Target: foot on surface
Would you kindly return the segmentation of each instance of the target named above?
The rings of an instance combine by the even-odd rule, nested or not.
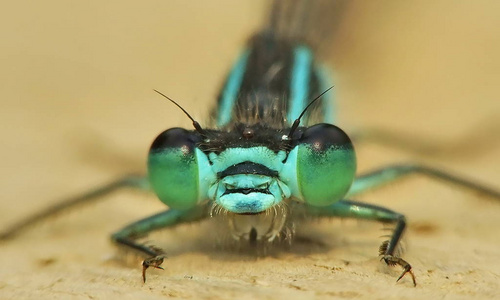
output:
[[[160,255],[158,256],[152,257],[147,259],[142,262],[143,269],[142,272],[143,281],[145,284],[146,280],[146,270],[150,267],[163,270],[163,267],[159,266],[163,263],[165,256],[166,255]]]
[[[383,255],[381,259],[382,260],[388,265],[391,266],[400,265],[403,269],[403,273],[398,277],[397,282],[405,276],[405,275],[409,273],[412,277],[413,285],[416,286],[416,279],[414,273],[412,272],[412,268],[410,264],[402,258],[393,256],[394,255]]]

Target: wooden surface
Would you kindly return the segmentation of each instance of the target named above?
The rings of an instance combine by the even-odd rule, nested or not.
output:
[[[127,173],[144,172],[147,149],[158,132],[173,126],[191,127],[189,120],[176,108],[152,92],[153,87],[173,97],[203,124],[223,77],[247,37],[260,22],[265,4],[261,1],[144,1],[139,6],[129,1],[95,1],[73,2],[51,0],[40,2],[20,1],[2,8],[0,58],[2,155],[0,213],[0,224],[2,228],[65,197],[75,195]],[[382,233],[380,224],[354,222],[324,221],[302,229],[304,237],[291,249],[261,259],[214,249],[204,226],[193,225],[150,237],[173,255],[164,264],[166,271],[151,271],[147,284],[141,282],[139,260],[132,258],[125,262],[108,240],[110,233],[131,222],[165,208],[151,195],[126,191],[113,194],[101,202],[53,219],[0,246],[0,299],[100,299],[118,297],[125,299],[153,299],[161,297],[208,299],[291,299],[336,298],[433,299],[491,299],[499,295],[500,265],[500,203],[427,178],[413,177],[358,198],[364,201],[380,204],[404,213],[409,220],[406,259],[413,264],[418,283],[415,289],[407,278],[396,284],[399,269],[389,270],[376,257]],[[387,131],[413,145],[411,151],[366,140],[356,144],[361,172],[391,163],[417,161],[445,169],[499,189],[500,144],[499,53],[500,5],[496,1],[370,2],[351,2],[336,34],[329,62],[335,66],[336,92],[339,104],[340,125],[350,133],[368,129]]]

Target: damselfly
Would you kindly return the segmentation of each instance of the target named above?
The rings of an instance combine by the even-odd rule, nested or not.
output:
[[[138,238],[152,231],[209,218],[224,218],[233,238],[252,244],[272,242],[279,239],[292,239],[294,224],[310,218],[344,217],[373,220],[396,225],[392,235],[380,247],[381,258],[389,265],[400,265],[404,270],[398,280],[409,272],[416,285],[411,265],[396,254],[398,246],[406,227],[405,216],[386,208],[349,200],[350,197],[412,173],[421,173],[471,188],[498,198],[500,193],[435,169],[417,165],[390,166],[355,178],[356,160],[353,144],[346,133],[334,125],[332,102],[327,91],[332,84],[323,67],[316,58],[317,45],[313,37],[317,32],[321,37],[322,31],[313,26],[319,7],[309,8],[306,1],[275,1],[269,20],[261,32],[252,37],[225,80],[213,115],[216,129],[201,125],[192,118],[195,130],[173,128],[165,131],[157,137],[150,148],[147,177],[127,177],[43,212],[7,230],[1,237],[10,237],[26,227],[51,214],[81,202],[85,202],[123,187],[151,188],[170,209],[158,214],[131,224],[112,235],[112,240],[120,245],[140,251],[149,256],[143,263],[143,280],[148,267],[161,268],[165,255],[164,250],[138,242]]]

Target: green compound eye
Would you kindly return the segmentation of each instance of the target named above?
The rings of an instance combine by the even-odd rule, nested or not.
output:
[[[306,129],[298,141],[298,148],[296,166],[297,185],[303,200],[308,204],[314,206],[326,206],[342,199],[348,191],[354,179],[356,170],[356,159],[353,146],[348,136],[340,129],[334,125],[326,124],[318,124]]]
[[[154,141],[150,149],[148,159],[148,175],[153,190],[162,202],[174,209],[188,209],[193,207],[202,200],[199,195],[199,174],[198,161],[195,150],[195,145],[202,139],[199,135],[181,128],[172,128],[161,133]]]

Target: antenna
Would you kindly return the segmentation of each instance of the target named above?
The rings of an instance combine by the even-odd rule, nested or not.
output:
[[[300,123],[300,120],[303,116],[309,107],[320,98],[334,87],[335,86],[332,86],[326,90],[319,95],[311,101],[310,102],[304,109],[297,119],[294,122],[292,126],[288,135],[288,140],[290,140],[291,139],[294,132],[296,130]]]
[[[187,117],[191,120],[193,125],[197,132],[199,132],[202,136],[206,136],[206,134],[204,130],[203,130],[198,122],[194,120],[188,112],[176,102],[164,94],[155,89],[153,89],[155,92],[166,98],[174,104],[184,112]]]

